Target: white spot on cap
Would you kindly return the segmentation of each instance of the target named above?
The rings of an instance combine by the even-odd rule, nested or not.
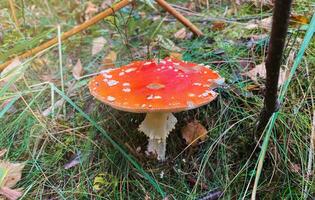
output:
[[[179,66],[181,64],[179,63],[173,63],[174,65]]]
[[[129,73],[136,70],[136,68],[128,68],[130,69],[126,69],[125,72],[128,73]]]
[[[188,93],[189,98],[190,97],[192,97],[197,96],[193,93]]]
[[[109,80],[107,83],[109,87],[110,85],[110,87],[118,84],[119,82],[120,81],[113,80]]]
[[[130,86],[130,83],[126,82],[122,84],[124,85],[122,86]]]
[[[162,60],[159,62],[162,64],[166,64],[166,61]]]
[[[132,90],[129,88],[123,88],[123,90],[121,91],[126,92],[130,92]]]
[[[162,97],[160,96],[154,96],[154,99],[162,99]]]
[[[191,101],[187,101],[188,110],[189,109],[194,109],[196,107],[194,103]]]
[[[199,83],[193,83],[193,85],[197,86],[201,86],[203,84]]]
[[[142,108],[146,107],[146,104],[142,104],[141,106]]]
[[[152,94],[147,97],[148,101],[149,100],[153,99],[154,95]]]
[[[173,67],[172,66],[168,66],[169,69],[173,69]]]
[[[146,62],[142,65],[149,65],[153,62]]]
[[[101,72],[102,74],[107,73],[114,70],[113,68],[109,68],[109,69],[102,70]]]
[[[112,101],[111,102],[116,100],[116,98],[112,96],[108,96],[107,99],[108,101]]]
[[[209,93],[205,92],[200,95],[206,97],[209,95],[207,94]]]
[[[213,96],[215,96],[217,93],[212,90],[208,91],[208,93],[209,93]]]
[[[104,73],[103,76],[107,79],[112,78],[112,75],[110,75],[106,73]]]
[[[178,69],[174,69],[175,73],[176,72],[180,71]]]
[[[162,99],[162,97],[157,95],[156,96],[152,94],[147,97],[148,100],[157,99]]]
[[[119,76],[123,76],[125,73],[126,72],[121,72],[120,71]]]

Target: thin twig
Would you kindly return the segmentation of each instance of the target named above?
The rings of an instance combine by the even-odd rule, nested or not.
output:
[[[76,34],[77,33],[82,31],[98,22],[106,17],[110,16],[111,15],[115,12],[128,5],[133,2],[131,1],[133,0],[123,0],[95,16],[81,24],[62,34],[61,39],[62,40],[64,40]],[[58,38],[56,37],[52,39],[18,56],[20,60],[21,59],[29,57],[49,47],[58,43]],[[12,59],[2,64],[0,64],[0,72],[14,60]]]
[[[16,28],[19,29],[19,24],[16,14],[15,8],[15,4],[14,0],[8,0],[10,6],[11,14],[15,24]]]
[[[203,34],[199,29],[186,18],[175,9],[169,4],[166,1],[162,0],[156,0],[157,3],[163,8],[177,19],[185,26],[192,31],[195,35],[200,36],[204,35]]]

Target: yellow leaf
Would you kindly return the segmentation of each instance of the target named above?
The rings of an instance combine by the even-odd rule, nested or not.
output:
[[[207,131],[204,126],[200,124],[197,120],[195,120],[189,123],[184,127],[181,130],[182,137],[185,139],[187,145],[196,146],[198,141],[205,141],[207,137]]]
[[[293,25],[300,25],[307,24],[309,23],[309,19],[306,17],[302,15],[292,14],[291,13],[290,20],[290,24]]]

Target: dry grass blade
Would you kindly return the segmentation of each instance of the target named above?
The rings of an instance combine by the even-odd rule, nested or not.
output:
[[[19,23],[16,15],[15,6],[15,1],[13,0],[8,0],[9,3],[12,16],[17,29],[19,29]]]

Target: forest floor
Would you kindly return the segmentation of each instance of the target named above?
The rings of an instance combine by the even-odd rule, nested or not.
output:
[[[199,27],[206,36],[196,38],[176,20],[153,3],[154,9],[147,4],[148,0],[126,8],[62,42],[24,60],[15,60],[16,70],[9,75],[0,75],[0,150],[7,150],[2,159],[12,162],[25,162],[22,177],[15,187],[23,189],[23,199],[177,199],[209,199],[216,192],[223,192],[223,199],[251,199],[260,151],[266,150],[262,172],[257,189],[257,199],[312,199],[315,195],[314,163],[310,157],[313,113],[315,109],[315,41],[313,37],[293,76],[275,124],[272,128],[268,148],[261,145],[265,135],[254,135],[254,128],[263,105],[263,91],[265,76],[261,66],[265,59],[268,45],[273,4],[269,1],[263,1],[256,5],[253,0],[234,5],[225,1],[211,1],[197,9],[194,1],[173,1],[177,9]],[[168,56],[178,57],[184,60],[209,65],[225,78],[226,84],[216,90],[219,94],[217,99],[209,104],[193,110],[175,114],[179,122],[167,140],[167,158],[165,162],[159,162],[145,155],[147,137],[138,131],[138,124],[144,119],[144,115],[118,111],[93,98],[87,86],[92,74],[110,67],[119,67],[132,61],[154,58],[163,58]],[[50,39],[58,36],[57,25],[62,33],[83,22],[109,6],[110,0],[78,1],[16,1],[14,15],[8,1],[0,2],[0,64]],[[293,4],[280,81],[281,86],[285,82],[296,59],[315,7],[311,0],[296,0]],[[207,137],[194,146],[187,145],[181,134],[181,128],[193,120],[198,120],[207,130]],[[255,73],[247,73],[254,68]]]

